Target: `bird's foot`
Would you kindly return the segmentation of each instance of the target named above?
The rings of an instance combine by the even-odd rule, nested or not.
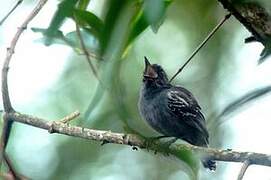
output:
[[[145,137],[145,143],[144,141],[145,145],[145,146],[147,150],[148,150],[153,148],[150,147],[157,146],[158,143],[160,143],[160,139],[164,138],[168,138],[170,136],[158,136],[156,137]]]
[[[170,154],[170,150],[169,148],[172,144],[176,142],[178,138],[173,138],[169,140],[165,141],[161,141],[162,138],[167,138],[170,136],[160,136],[156,137],[150,137],[145,139],[145,146],[147,150],[153,150],[156,155],[158,151],[159,152],[165,155],[169,155]]]
[[[170,155],[170,146],[178,140],[179,139],[175,137],[171,139],[164,142],[161,142],[160,147],[161,153],[165,155]]]

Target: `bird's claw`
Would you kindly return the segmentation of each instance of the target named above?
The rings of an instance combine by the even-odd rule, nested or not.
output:
[[[176,142],[177,138],[174,138],[164,142],[159,140],[162,138],[165,138],[165,136],[160,136],[158,137],[150,137],[145,139],[145,146],[148,151],[151,149],[152,150],[154,150],[154,154],[158,154],[156,153],[159,152],[165,155],[169,155],[170,154],[170,150],[169,148],[172,144]]]

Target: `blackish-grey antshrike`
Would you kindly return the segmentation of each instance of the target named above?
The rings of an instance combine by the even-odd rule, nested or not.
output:
[[[164,70],[163,71],[162,67],[156,64],[150,64],[147,58],[145,56],[145,70],[143,74],[143,82],[140,94],[139,104],[139,108],[141,116],[147,121],[150,126],[160,133],[166,136],[174,137],[179,138],[188,142],[189,143],[197,146],[208,147],[209,141],[209,134],[206,127],[206,123],[200,107],[194,96],[186,89],[182,87],[176,86],[171,85]],[[204,158],[202,160],[203,166],[212,170],[216,170],[216,164],[214,161]]]

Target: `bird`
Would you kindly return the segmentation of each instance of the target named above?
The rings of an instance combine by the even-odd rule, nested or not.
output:
[[[197,101],[191,92],[183,87],[172,85],[169,81],[166,73],[160,65],[156,64],[151,64],[145,56],[145,69],[143,73],[143,80],[139,96],[138,107],[141,116],[154,130],[167,137],[174,137],[185,141],[193,145],[204,147],[208,147],[209,143],[209,134],[207,130],[206,123],[203,113],[201,112],[201,108]],[[216,168],[216,162],[212,160],[203,158],[202,161],[204,167],[214,171]]]

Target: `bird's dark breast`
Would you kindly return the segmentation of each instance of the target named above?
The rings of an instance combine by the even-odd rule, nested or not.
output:
[[[191,127],[191,126],[184,122],[187,121],[192,121],[194,120],[188,118],[199,118],[196,116],[188,116],[188,113],[182,113],[185,115],[181,116],[177,116],[170,110],[168,106],[167,101],[163,100],[166,98],[159,98],[165,94],[157,94],[157,96],[154,96],[153,99],[148,99],[148,105],[146,106],[139,106],[140,108],[141,115],[144,117],[148,124],[158,132],[166,136],[175,137],[182,139],[192,144],[197,145],[203,146],[207,145],[206,142],[207,137],[195,128]],[[143,96],[140,101],[140,103],[146,103],[145,99]]]

